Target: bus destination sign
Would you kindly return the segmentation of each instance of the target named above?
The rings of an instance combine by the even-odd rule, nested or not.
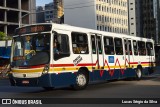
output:
[[[16,29],[15,34],[16,35],[28,34],[33,33],[46,32],[51,31],[51,27],[52,29],[51,25],[47,24],[49,25],[36,25],[28,26]]]

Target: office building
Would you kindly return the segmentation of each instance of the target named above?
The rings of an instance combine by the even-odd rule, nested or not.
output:
[[[118,33],[128,34],[128,0],[91,0],[93,1],[87,0],[78,0],[80,1],[74,0],[64,0],[64,23],[67,24],[75,26],[83,27],[88,28],[95,29],[103,31],[113,32]]]
[[[14,33],[15,28],[16,28],[20,25],[26,24],[30,24],[35,23],[36,19],[35,18],[35,14],[31,14],[31,13],[35,13],[35,6],[36,8],[35,4],[35,0],[0,0],[0,31],[4,32],[8,35],[12,36]]]
[[[44,10],[45,10],[43,6],[37,6],[36,9],[36,22],[39,23],[44,23],[45,21],[45,14]]]
[[[142,12],[143,14],[142,7],[142,1],[140,0],[128,0],[128,4],[129,8],[128,9],[129,13],[129,17],[128,21],[129,19],[129,23],[128,27],[129,25],[129,29],[128,32],[129,30],[129,35],[134,36],[139,36],[139,37],[143,36],[143,29],[142,27],[143,23]]]
[[[142,4],[143,14],[142,12],[143,18],[143,36],[147,38],[151,38],[154,39],[156,44],[160,43],[160,36],[159,38],[160,34],[159,36],[160,32],[160,29],[159,10],[160,9],[159,4],[159,0],[143,0]]]
[[[64,14],[64,9],[63,0],[53,0],[54,8],[53,14],[54,14],[53,22],[58,23],[65,22],[63,20],[65,19],[62,18]]]

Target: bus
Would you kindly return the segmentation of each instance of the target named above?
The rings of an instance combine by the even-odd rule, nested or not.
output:
[[[129,36],[129,35],[106,32],[83,28],[63,24],[47,23],[42,24],[35,24],[22,27],[15,30],[15,35],[13,38],[12,46],[11,63],[11,70],[9,74],[10,81],[12,86],[38,87],[42,87],[47,90],[54,88],[66,87],[70,86],[77,90],[85,89],[90,83],[94,83],[98,81],[106,81],[116,79],[123,79],[133,77],[139,80],[143,77],[142,76],[148,75],[154,72],[155,62],[154,41],[151,39]]]

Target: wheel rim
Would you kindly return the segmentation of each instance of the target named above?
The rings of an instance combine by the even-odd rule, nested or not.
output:
[[[86,84],[86,78],[84,74],[81,74],[77,76],[77,84],[80,86],[85,86]]]
[[[141,70],[139,69],[137,69],[137,77],[140,78],[141,78],[142,74],[141,75]]]

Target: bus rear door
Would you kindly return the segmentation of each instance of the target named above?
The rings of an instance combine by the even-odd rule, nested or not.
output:
[[[92,59],[92,70],[94,73],[93,72],[94,77],[93,75],[94,78],[92,79],[97,80],[104,80],[105,78],[103,74],[104,74],[104,58],[102,42],[102,35],[98,34],[91,34],[91,45],[92,51],[91,55]]]

